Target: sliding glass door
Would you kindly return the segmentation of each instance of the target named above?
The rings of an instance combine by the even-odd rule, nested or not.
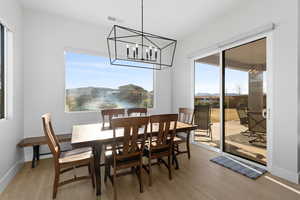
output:
[[[267,161],[266,155],[267,153],[267,142],[266,131],[267,133],[266,112],[267,108],[266,101],[267,96],[266,91],[266,79],[267,61],[266,38],[262,38],[245,44],[221,51],[218,53],[204,57],[195,60],[195,93],[194,102],[195,118],[194,122],[200,127],[195,131],[194,142],[204,144],[211,147],[219,148],[221,151],[265,165]],[[222,109],[219,105],[223,102]]]
[[[194,123],[198,125],[198,128],[195,132],[194,137],[194,141],[211,147],[220,148],[220,84],[220,79],[221,75],[220,70],[220,58],[219,53],[212,55],[208,56],[195,60],[195,84],[194,107]]]
[[[223,150],[231,154],[255,161],[265,165],[266,163],[266,78],[266,39],[265,38],[223,51],[224,61],[223,65],[224,75],[223,79],[224,81],[224,143]]]

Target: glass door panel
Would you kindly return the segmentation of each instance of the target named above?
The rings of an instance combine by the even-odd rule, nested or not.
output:
[[[223,151],[238,156],[266,165],[266,110],[266,37],[243,45],[226,50],[223,53],[225,63],[223,63],[224,68],[224,90],[223,88],[224,96],[224,136]]]
[[[220,108],[220,65],[219,60],[220,58],[219,53],[195,60],[195,81],[194,110],[194,123],[198,125],[199,128],[194,132],[194,142],[203,144],[218,148],[220,147]]]

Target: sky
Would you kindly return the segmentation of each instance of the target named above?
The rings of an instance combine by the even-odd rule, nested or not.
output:
[[[217,66],[201,63],[195,63],[195,93],[209,93],[211,94],[220,93],[220,70],[219,66]],[[234,93],[247,94],[248,92],[248,72],[230,69],[226,68],[225,73],[225,87],[226,93]]]
[[[120,86],[128,84],[134,84],[144,88],[149,91],[153,91],[153,70],[151,69],[133,68],[121,66],[116,66],[110,65],[109,59],[104,57],[98,56],[93,56],[89,55],[70,52],[65,52],[66,76],[66,88],[93,87],[104,87],[116,89]]]
[[[113,88],[115,89],[122,85],[133,84],[140,86],[149,91],[153,91],[153,70],[149,69],[135,68],[120,66],[111,66],[108,58],[70,52],[65,52],[66,72],[66,88],[93,87],[102,87]],[[220,82],[220,73],[219,68],[220,67],[202,63],[195,63],[195,93],[219,93]],[[230,69],[226,68],[225,75],[225,86],[226,93],[233,93],[248,94],[248,72]]]

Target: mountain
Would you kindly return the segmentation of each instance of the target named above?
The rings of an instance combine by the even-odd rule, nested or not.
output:
[[[109,93],[112,93],[118,91],[117,89],[108,88],[102,87],[83,87],[79,88],[71,88],[66,90],[68,96],[78,97],[80,96],[87,95],[91,95],[93,97],[105,95]]]
[[[195,96],[219,96],[219,93],[196,93]],[[240,94],[234,93],[226,93],[226,96],[242,96]]]
[[[219,93],[196,93],[195,96],[219,96]]]

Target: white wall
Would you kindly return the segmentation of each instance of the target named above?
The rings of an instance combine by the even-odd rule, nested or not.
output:
[[[6,185],[11,179],[17,171],[23,159],[23,155],[21,150],[16,147],[16,145],[23,137],[23,79],[22,56],[22,25],[21,20],[22,10],[18,3],[14,0],[1,0],[0,13],[0,21],[10,29],[13,33],[13,43],[14,41],[13,49],[13,65],[8,68],[7,73],[8,77],[7,84],[9,96],[9,100],[7,105],[9,108],[9,115],[8,119],[0,120],[0,151],[2,154],[0,160],[0,192],[4,189]]]
[[[31,10],[24,10],[24,67],[26,70],[24,72],[24,137],[43,135],[41,120],[41,115],[47,112],[52,112],[54,127],[57,133],[65,132],[70,134],[72,125],[77,124],[94,123],[99,122],[100,117],[96,112],[68,113],[64,113],[64,86],[65,82],[64,65],[64,48],[70,48],[90,51],[93,53],[98,52],[107,56],[106,36],[108,35],[110,28],[105,28],[83,23],[58,16],[42,13]],[[171,111],[171,74],[167,71],[162,71],[156,74],[155,92],[157,97],[155,108],[152,113],[167,113]],[[31,149],[26,149],[25,157],[26,161],[31,159]],[[46,148],[41,151],[49,151]]]
[[[189,59],[187,58],[188,54],[222,41],[229,39],[238,34],[246,32],[271,22],[276,23],[276,28],[273,33],[273,44],[272,48],[273,56],[273,82],[274,98],[272,99],[274,103],[274,109],[270,116],[274,119],[273,137],[267,139],[273,141],[273,164],[271,172],[294,182],[298,182],[298,176],[299,168],[298,163],[299,157],[298,148],[299,126],[298,128],[299,116],[299,62],[298,58],[299,46],[298,39],[299,41],[298,30],[299,25],[298,14],[298,0],[292,0],[286,1],[280,0],[263,0],[255,2],[251,5],[231,12],[231,14],[224,16],[216,21],[212,21],[205,25],[201,25],[198,32],[179,42],[178,49],[176,55],[175,66],[173,76],[173,111],[175,111],[181,106],[192,106],[191,104],[193,95],[191,91],[193,78],[192,73],[192,67]]]

